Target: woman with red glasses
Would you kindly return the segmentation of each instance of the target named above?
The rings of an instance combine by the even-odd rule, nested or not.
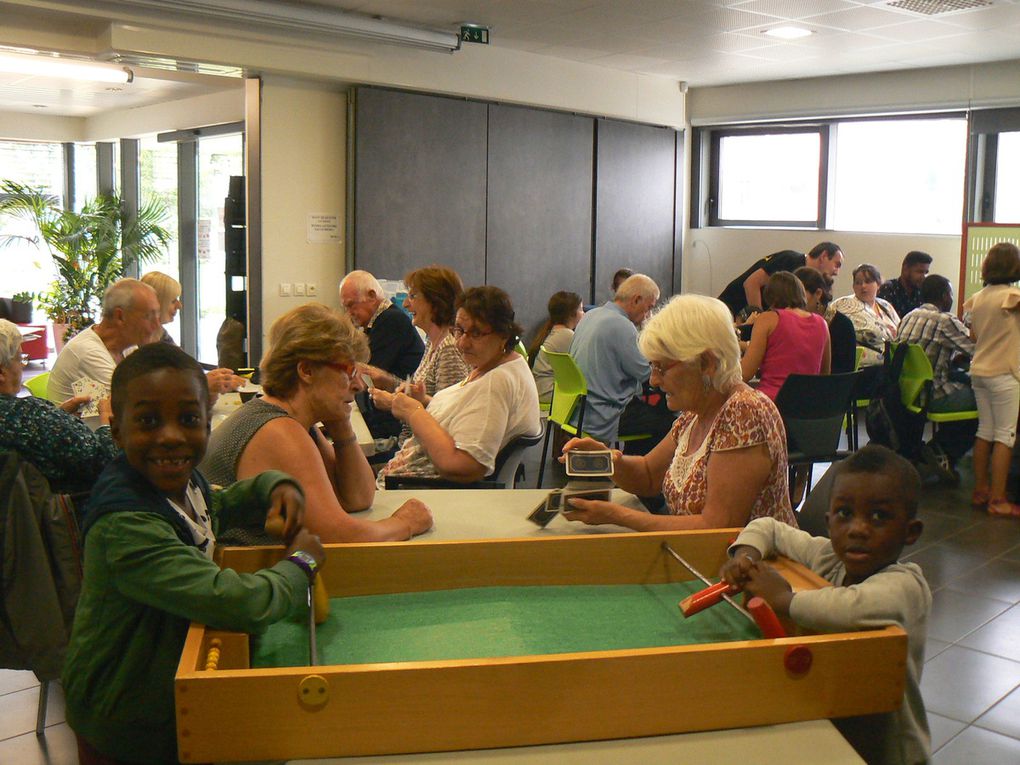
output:
[[[213,431],[201,470],[212,484],[226,485],[271,469],[284,471],[298,480],[305,494],[305,527],[326,542],[377,541],[404,540],[428,530],[433,523],[427,507],[417,500],[409,500],[386,519],[374,522],[351,517],[349,513],[370,508],[374,497],[374,477],[349,420],[354,393],[364,388],[356,364],[368,358],[367,341],[344,313],[313,302],[300,306],[277,318],[270,331],[269,348],[260,365],[264,396],[248,402]],[[315,425],[322,422],[328,439]]]
[[[507,293],[496,286],[468,288],[457,300],[457,309],[451,333],[471,372],[461,382],[437,392],[426,405],[405,393],[396,393],[391,400],[391,413],[411,428],[412,435],[379,474],[379,487],[383,486],[387,474],[437,477],[467,483],[481,479],[494,471],[496,454],[516,436],[537,434],[541,430],[537,389],[526,359],[515,351],[522,329],[515,321],[513,306]]]

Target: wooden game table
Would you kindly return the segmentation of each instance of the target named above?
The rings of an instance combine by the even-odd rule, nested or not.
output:
[[[752,727],[892,710],[901,703],[905,678],[906,635],[898,628],[840,634],[802,635],[772,640],[753,639],[565,653],[251,669],[248,635],[215,631],[195,623],[189,632],[175,681],[180,755],[184,762],[354,756],[516,747]],[[693,576],[662,550],[664,540],[706,574],[717,572],[735,530],[675,533],[551,535],[528,539],[329,545],[323,575],[332,598],[493,586],[594,585],[684,583]],[[282,548],[227,548],[221,551],[221,565],[252,572],[279,560]],[[830,734],[826,762],[853,762],[853,754],[827,721],[809,728],[812,735]],[[780,562],[781,570],[797,589],[829,586],[802,566]],[[803,749],[804,761],[818,761],[819,749]],[[643,739],[634,746],[660,746],[663,739]],[[868,666],[869,673],[854,672],[856,666]],[[754,762],[760,752],[746,751]]]

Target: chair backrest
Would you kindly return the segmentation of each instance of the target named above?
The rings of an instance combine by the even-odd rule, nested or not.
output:
[[[514,438],[497,453],[493,473],[486,477],[485,481],[494,481],[502,484],[509,489],[515,488],[516,476],[526,449],[541,443],[544,436],[544,429],[536,435],[521,435]]]
[[[810,375],[790,374],[776,397],[776,405],[782,417],[787,433],[789,451],[808,461],[812,458],[830,456],[836,453],[842,431],[843,422],[859,372],[851,372],[829,375]]]
[[[516,353],[520,354],[526,361],[529,360],[528,352],[522,340],[518,340],[518,341],[514,349]]]
[[[899,380],[900,393],[903,405],[912,411],[920,411],[927,403],[925,394],[934,378],[933,369],[929,358],[921,346],[913,343],[908,346]]]
[[[48,398],[47,392],[48,388],[48,383],[50,376],[50,372],[44,372],[25,381],[24,385],[30,391],[33,396],[45,399]]]
[[[580,408],[578,423],[579,432],[583,422],[583,409],[588,387],[583,374],[570,354],[550,351],[543,346],[542,351],[545,355],[553,371],[554,387],[549,416],[550,421],[560,425],[569,424],[576,408]]]

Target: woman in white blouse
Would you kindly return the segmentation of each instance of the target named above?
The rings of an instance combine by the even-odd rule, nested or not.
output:
[[[877,296],[878,289],[882,282],[881,274],[873,264],[862,264],[853,270],[853,294],[836,299],[830,305],[826,316],[827,320],[831,312],[840,312],[849,318],[854,326],[857,343],[863,350],[860,367],[882,365],[885,342],[894,340],[900,319],[896,311],[889,302]]]
[[[461,383],[437,392],[426,406],[412,396],[399,392],[391,400],[391,412],[411,428],[413,434],[379,474],[378,485],[384,487],[386,474],[434,476],[466,483],[481,479],[493,471],[498,451],[517,436],[538,434],[541,429],[536,386],[525,359],[514,350],[522,330],[515,321],[513,308],[508,295],[497,287],[486,286],[467,289],[459,300],[452,334],[471,371]]]

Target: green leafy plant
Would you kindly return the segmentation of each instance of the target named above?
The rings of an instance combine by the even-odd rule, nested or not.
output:
[[[35,298],[34,293],[22,291],[14,294],[12,298],[13,302],[27,304],[32,304]]]
[[[53,322],[69,325],[68,337],[95,322],[101,298],[107,287],[122,276],[126,265],[135,262],[142,264],[160,259],[170,239],[170,234],[164,226],[168,216],[167,208],[161,200],[153,198],[141,205],[136,216],[126,216],[119,197],[101,195],[85,203],[80,211],[62,209],[58,199],[42,190],[8,180],[0,181],[0,212],[32,222],[38,231],[38,236],[0,235],[0,248],[18,241],[44,242],[56,267],[58,276],[48,291],[39,295],[39,303]]]

